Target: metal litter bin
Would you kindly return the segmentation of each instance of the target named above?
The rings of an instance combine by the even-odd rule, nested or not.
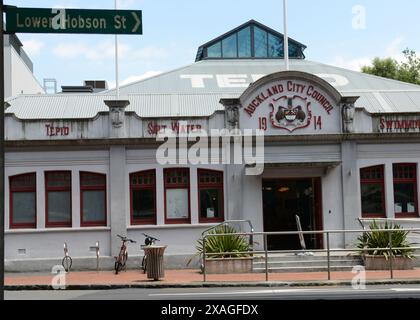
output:
[[[144,253],[146,257],[146,264],[147,278],[152,279],[156,281],[164,277],[164,252],[167,246],[158,246],[153,245],[149,246],[142,246]]]

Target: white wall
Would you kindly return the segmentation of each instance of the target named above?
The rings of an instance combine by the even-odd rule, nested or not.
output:
[[[11,63],[11,75],[10,82],[11,84],[10,91],[5,94],[6,97],[13,96],[21,94],[36,94],[45,93],[41,85],[40,85],[31,71],[27,66],[22,60],[18,53],[13,49],[15,48],[10,47]]]
[[[5,254],[6,260],[42,259],[53,258],[61,259],[64,255],[63,247],[63,243],[67,242],[70,256],[74,257],[94,257],[96,253],[89,248],[95,246],[96,241],[99,241],[101,256],[110,256],[110,243],[109,228],[82,228],[74,228],[72,229],[46,229],[34,230],[14,230],[5,232]],[[27,252],[24,254],[20,253],[18,249],[23,249]]]
[[[395,218],[394,205],[393,182],[393,163],[417,163],[417,195],[419,203],[420,201],[420,143],[384,143],[382,144],[360,144],[358,147],[358,179],[360,180],[360,168],[379,165],[385,165],[385,170],[384,174],[386,214],[387,218]],[[420,219],[418,219],[419,223],[412,222],[410,225],[419,227]],[[359,195],[359,202],[356,204],[361,212],[361,201]],[[357,190],[360,196],[360,182]]]

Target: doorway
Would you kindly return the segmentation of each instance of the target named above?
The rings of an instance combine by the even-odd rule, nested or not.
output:
[[[296,215],[299,215],[302,230],[306,231],[317,230],[322,230],[321,183],[321,178],[301,178],[297,179],[263,179],[263,208],[264,232],[285,231],[297,231]],[[268,250],[290,250],[301,249],[299,234],[293,235],[274,235],[268,236]],[[304,235],[305,244],[307,249],[317,249],[322,248],[322,235],[309,235]]]

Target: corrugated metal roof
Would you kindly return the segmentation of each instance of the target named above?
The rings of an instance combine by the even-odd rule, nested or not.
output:
[[[113,100],[116,96],[87,94],[81,95],[76,95],[27,95],[18,97],[8,101],[11,106],[6,109],[6,114],[14,114],[17,118],[30,120],[43,119],[74,119],[93,118],[100,112],[108,112],[108,107],[104,104],[104,100]],[[128,99],[131,103],[126,109],[127,112],[135,112],[138,116],[146,118],[173,117],[183,116],[184,117],[204,117],[209,116],[218,110],[224,110],[223,106],[219,102],[221,98],[232,98],[237,97],[237,93],[231,94],[219,94],[139,94],[124,96],[120,99]]]
[[[143,93],[198,93],[221,92],[237,92],[241,93],[245,90],[241,87],[222,88],[218,85],[217,78],[217,74],[240,74],[248,76],[248,83],[253,81],[252,75],[265,75],[285,70],[284,61],[280,59],[257,60],[247,59],[234,59],[230,60],[203,60],[187,66],[121,87],[120,92],[124,94]],[[342,79],[346,80],[344,85],[335,86],[340,92],[355,91],[408,90],[420,91],[420,86],[375,76],[306,60],[296,60],[292,59],[290,62],[290,69],[310,73],[321,76],[331,83],[334,83],[334,76],[337,75]],[[213,77],[203,79],[204,87],[191,87],[191,81],[187,78],[181,78],[181,75],[208,75]],[[106,94],[115,91],[110,89]]]
[[[283,60],[276,59],[272,60],[205,60],[137,82],[121,87],[120,94],[131,102],[126,111],[134,112],[141,117],[201,117],[208,116],[224,108],[218,103],[221,98],[238,98],[250,83],[265,75],[284,70]],[[305,60],[291,60],[291,70],[303,71],[320,76],[332,84],[344,96],[361,96],[356,103],[356,107],[365,108],[368,112],[375,113],[404,112],[420,112],[420,86],[374,76]],[[111,90],[103,93],[90,94],[23,95],[11,98],[7,101],[11,106],[6,110],[6,114],[13,114],[20,119],[72,119],[93,118],[100,112],[109,110],[102,101],[115,98],[115,91]],[[240,75],[242,83],[236,87],[223,85],[223,75]],[[192,85],[191,75],[199,75],[199,81]]]

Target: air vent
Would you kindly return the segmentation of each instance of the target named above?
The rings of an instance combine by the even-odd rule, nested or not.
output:
[[[85,80],[84,83],[85,86],[89,86],[92,87],[95,92],[106,90],[108,89],[107,82],[104,80]]]
[[[26,249],[19,249],[17,250],[19,255],[26,255]]]
[[[91,93],[93,92],[93,88],[90,86],[61,86],[63,94],[64,93]]]

